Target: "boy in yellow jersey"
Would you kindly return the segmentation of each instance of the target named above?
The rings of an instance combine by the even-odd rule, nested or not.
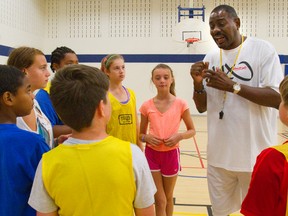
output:
[[[154,215],[154,196],[156,189],[146,160],[140,149],[135,145],[106,134],[106,126],[111,116],[111,105],[107,96],[109,81],[106,75],[96,68],[82,65],[70,65],[57,72],[51,84],[51,89],[50,93],[52,102],[62,121],[72,129],[72,135],[64,143],[43,156],[38,166],[29,202],[31,206],[37,210],[39,216],[73,215],[86,216],[110,216],[114,215],[121,216],[146,216]]]

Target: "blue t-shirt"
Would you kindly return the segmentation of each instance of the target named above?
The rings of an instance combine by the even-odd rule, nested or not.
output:
[[[36,211],[28,205],[28,201],[30,194],[36,169],[43,153],[44,153],[50,150],[44,139],[38,134],[20,129],[14,124],[0,124],[0,215],[36,216]]]
[[[35,97],[39,104],[42,111],[47,117],[50,121],[52,125],[52,126],[59,125],[63,125],[63,123],[60,119],[56,112],[50,99],[50,97],[48,93],[45,90],[41,89],[40,89],[36,95]]]

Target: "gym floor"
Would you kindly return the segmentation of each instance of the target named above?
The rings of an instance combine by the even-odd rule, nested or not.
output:
[[[207,163],[206,156],[207,132],[207,125],[206,116],[198,116],[196,115],[192,117],[196,130],[196,135],[193,139],[184,140],[180,143],[181,155],[181,160],[182,170],[179,174],[174,192],[175,205],[174,208],[174,214],[172,215],[179,216],[187,215],[192,216],[212,216],[211,204],[209,199],[207,183],[206,172],[206,167]],[[278,134],[278,142],[274,145],[282,143],[288,138],[288,131],[287,127],[282,124],[279,119]],[[236,212],[230,215],[233,216],[238,216],[243,215],[238,212]],[[180,131],[185,129],[184,123],[181,123]]]

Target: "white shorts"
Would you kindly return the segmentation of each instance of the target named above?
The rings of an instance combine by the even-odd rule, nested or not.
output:
[[[211,204],[212,204],[213,216],[226,216],[234,212],[238,211],[241,207],[242,202],[247,194],[251,178],[251,172],[239,172],[226,170],[222,168],[215,167],[208,164],[207,171],[207,177],[209,193]]]

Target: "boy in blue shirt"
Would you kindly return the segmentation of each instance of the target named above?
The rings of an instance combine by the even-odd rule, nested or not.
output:
[[[35,216],[36,214],[35,210],[28,205],[28,200],[30,193],[36,169],[43,153],[47,152],[49,148],[45,141],[40,135],[20,129],[16,126],[16,117],[29,115],[33,107],[33,102],[34,96],[27,78],[24,73],[12,66],[0,65],[0,192],[0,215],[10,215]]]

